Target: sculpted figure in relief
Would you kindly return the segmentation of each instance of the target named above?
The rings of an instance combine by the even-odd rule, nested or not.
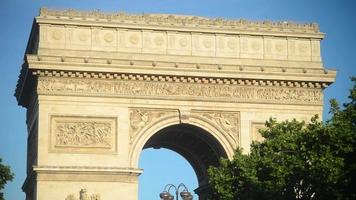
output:
[[[91,195],[87,194],[87,190],[85,189],[81,189],[79,193],[79,199],[74,196],[76,195],[72,194],[68,195],[65,199],[66,200],[100,200],[101,198],[99,194],[93,194]]]
[[[206,99],[210,99],[236,102],[237,101],[254,101],[285,103],[296,103],[300,104],[305,103],[322,103],[322,89],[286,87],[260,86],[258,87],[251,85],[231,85],[209,84],[205,84],[181,82],[133,81],[119,80],[107,81],[109,80],[91,79],[75,79],[65,78],[61,79],[53,78],[40,78],[38,85],[38,94],[56,94],[69,95],[77,93],[93,96],[99,95],[102,96],[125,96],[129,95],[136,96],[158,98],[156,97],[171,98],[189,98],[202,97]]]
[[[238,143],[239,139],[239,113],[237,112],[217,111],[194,111],[193,113],[203,117],[211,122],[215,124],[220,128],[232,138],[233,138],[236,143]]]
[[[165,110],[155,109],[157,110],[152,109],[138,108],[134,108],[130,110],[130,141],[132,141],[136,134],[145,127],[149,125],[150,123],[154,122],[160,118],[167,115],[174,113],[176,113],[176,111],[172,110]]]
[[[74,122],[76,121],[70,122],[57,120],[56,123],[55,128],[56,146],[63,146],[86,147],[111,147],[111,137],[112,128],[110,123],[98,122],[90,121],[86,122],[82,121]]]

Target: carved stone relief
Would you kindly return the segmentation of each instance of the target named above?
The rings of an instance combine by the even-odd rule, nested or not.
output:
[[[216,50],[216,54],[219,56],[226,57],[237,57],[239,54],[240,48],[240,44],[239,46],[240,41],[238,36],[228,35],[217,35],[216,38],[217,46]]]
[[[191,53],[191,34],[189,33],[172,33],[168,32],[167,35],[168,41],[167,52],[168,54],[185,55],[190,55]]]
[[[145,127],[153,123],[157,123],[160,119],[161,118],[167,116],[167,115],[178,114],[177,110],[160,109],[156,109],[136,108],[131,108],[130,111],[130,143],[134,139],[137,134],[138,133]]]
[[[89,152],[90,149],[101,149],[105,152],[109,152],[115,149],[116,125],[115,118],[90,117],[70,116],[52,116],[51,121],[51,141],[53,150],[71,150],[75,152]]]
[[[215,37],[217,36],[205,34],[193,34],[192,37],[192,53],[193,55],[206,56],[214,56],[216,51],[215,43]]]
[[[72,44],[85,45],[90,45],[91,43],[91,30],[89,29],[77,29],[73,28],[71,34],[70,33],[71,39]]]
[[[150,51],[150,49],[159,50],[165,50],[166,48],[166,33],[160,32],[143,32],[143,44],[144,50]]]
[[[239,112],[219,111],[206,111],[194,110],[190,113],[193,115],[196,115],[204,118],[210,122],[214,124],[225,133],[229,135],[235,142],[235,144],[239,144]]]
[[[256,58],[263,58],[264,51],[265,51],[263,46],[264,42],[264,40],[262,37],[246,36],[241,36],[241,46],[242,44],[241,53],[241,57]]]
[[[79,198],[77,198],[77,195],[71,194],[66,197],[65,200],[101,200],[101,198],[100,194],[88,194],[86,189],[81,189],[79,193]]]
[[[48,32],[48,41],[57,42],[64,42],[65,36],[65,28],[63,27],[52,27]]]
[[[93,41],[95,45],[93,47],[95,50],[95,46],[99,46],[96,48],[103,46],[114,47],[117,45],[116,38],[116,34],[117,36],[116,30],[110,29],[102,29],[104,30],[98,29],[93,29],[94,41]]]
[[[285,39],[267,38],[264,38],[264,46],[265,44],[264,54],[265,58],[277,59],[282,60],[287,58],[287,40]]]
[[[133,96],[145,98],[159,98],[184,99],[186,100],[192,98],[202,100],[232,102],[243,102],[282,103],[305,104],[322,104],[322,90],[313,88],[276,87],[270,86],[234,85],[187,83],[148,81],[103,80],[97,79],[56,78],[41,77],[38,82],[38,94],[74,95],[97,96],[107,96],[122,97]]]

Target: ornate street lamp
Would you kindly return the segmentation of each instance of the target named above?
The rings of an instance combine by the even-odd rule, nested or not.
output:
[[[178,185],[178,187],[172,184],[167,184],[164,188],[163,192],[161,192],[159,196],[160,196],[161,200],[174,200],[174,196],[169,193],[170,189],[173,188],[175,189],[176,199],[177,200],[178,200],[179,194],[183,200],[191,200],[193,199],[193,195],[189,192],[186,186],[182,183]],[[183,186],[183,190],[179,193],[179,189],[182,188]]]

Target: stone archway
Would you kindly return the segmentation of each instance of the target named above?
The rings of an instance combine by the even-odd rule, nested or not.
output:
[[[239,112],[218,111],[220,110],[212,111],[206,111],[194,110],[182,112],[180,109],[163,109],[141,108],[130,108],[130,119],[131,123],[130,130],[130,142],[131,140],[130,154],[131,166],[137,168],[139,159],[140,152],[148,145],[147,143],[152,143],[152,138],[158,133],[164,132],[171,127],[196,127],[195,129],[200,131],[201,135],[206,135],[206,142],[215,143],[220,149],[213,152],[221,152],[217,155],[232,158],[234,150],[238,146],[239,136]],[[223,124],[220,120],[225,120],[229,123],[228,127]]]
[[[142,108],[132,108],[130,113],[132,144],[130,154],[132,166],[138,168],[138,162],[141,151],[146,148],[166,148],[174,151],[184,157],[192,166],[197,176],[199,187],[194,191],[199,195],[200,199],[207,199],[209,192],[207,170],[209,166],[215,166],[219,164],[219,159],[223,157],[227,158],[231,158],[234,150],[237,146],[234,140],[238,141],[239,125],[239,112],[211,111],[200,111],[194,110],[190,112],[186,111],[183,115],[179,110],[152,109]],[[226,120],[227,125],[224,126],[220,120]],[[232,132],[236,135],[231,136],[228,132]]]
[[[273,22],[249,22],[245,20],[226,20],[187,16],[154,14],[134,15],[120,13],[110,14],[69,10],[57,10],[41,9],[39,16],[35,18],[15,94],[19,104],[27,109],[28,144],[27,161],[27,177],[22,189],[26,192],[26,200],[79,200],[79,195],[89,196],[93,199],[112,200],[137,200],[138,187],[137,178],[142,172],[138,167],[140,152],[146,147],[167,147],[183,155],[193,166],[198,176],[200,186],[197,191],[201,199],[205,198],[207,181],[206,174],[207,165],[216,165],[219,156],[233,158],[234,148],[241,147],[247,153],[252,140],[259,139],[258,130],[269,117],[276,117],[280,120],[294,118],[307,121],[313,115],[323,113],[323,90],[334,81],[337,72],[325,69],[320,56],[320,42],[324,36],[316,24],[301,24]],[[189,143],[182,142],[187,136],[204,150],[189,147]]]
[[[193,168],[197,177],[199,186],[195,191],[199,196],[200,199],[206,199],[209,195],[208,179],[207,170],[209,166],[217,166],[220,158],[228,156],[225,151],[221,145],[211,134],[200,128],[192,125],[186,124],[181,124],[179,125],[173,125],[160,130],[149,139],[144,146],[144,148],[165,148],[174,151],[184,157],[190,164]]]

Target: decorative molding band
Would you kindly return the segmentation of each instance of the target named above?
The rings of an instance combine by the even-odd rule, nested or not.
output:
[[[291,65],[291,63],[284,62],[271,64],[265,63],[262,60],[255,65],[238,63],[236,60],[231,60],[227,63],[222,64],[217,62],[198,62],[204,60],[194,60],[194,62],[185,61],[177,62],[173,61],[178,58],[172,57],[167,60],[140,58],[98,58],[78,56],[74,57],[66,56],[54,56],[32,55],[26,55],[26,69],[30,69],[36,75],[61,76],[61,75],[71,77],[73,73],[79,76],[87,76],[91,73],[103,76],[98,73],[105,74],[132,73],[132,70],[143,72],[140,74],[150,73],[151,76],[154,73],[159,74],[163,71],[174,72],[175,77],[186,72],[200,74],[205,73],[222,75],[220,74],[227,73],[235,76],[264,76],[266,80],[271,79],[271,77],[287,77],[283,79],[289,79],[293,78],[297,80],[305,79],[309,80],[330,83],[334,81],[336,74],[336,70],[330,69],[325,69],[320,65],[308,65],[311,63],[303,63]]]
[[[57,172],[55,171],[62,172],[101,172],[120,173],[137,174],[141,174],[143,171],[141,169],[133,168],[113,167],[92,166],[49,166],[41,165],[39,166],[33,166],[33,170],[37,172],[44,171],[48,171]]]
[[[51,116],[51,138],[50,147],[51,151],[59,152],[74,153],[72,152],[81,153],[112,153],[116,151],[116,139],[117,135],[116,118],[100,117],[67,116]]]
[[[46,181],[72,181],[95,182],[114,182],[133,183],[137,183],[138,177],[143,171],[143,170],[135,168],[106,167],[96,166],[41,166],[33,166],[33,170],[30,175],[26,179],[23,188],[27,188],[34,179]]]
[[[310,23],[300,24],[292,22],[282,21],[278,22],[268,21],[249,21],[244,19],[236,20],[227,20],[220,18],[211,19],[204,17],[181,15],[157,14],[145,14],[137,15],[122,13],[103,13],[98,10],[92,11],[80,11],[71,9],[63,10],[56,10],[45,8],[40,8],[40,18],[56,18],[85,21],[98,22],[114,22],[124,24],[155,25],[170,27],[191,27],[215,29],[220,29],[237,30],[241,29],[252,30],[282,32],[318,33],[320,33],[318,23]]]
[[[282,82],[281,87],[274,87],[271,81],[269,85],[263,84],[264,82],[246,80],[248,84],[238,84],[238,80],[232,84],[223,84],[224,80],[214,80],[204,79],[208,82],[195,82],[195,79],[189,78],[185,81],[174,82],[173,80],[168,82],[161,82],[157,80],[167,80],[163,77],[157,76],[154,81],[135,80],[130,81],[121,79],[117,80],[87,79],[47,77],[39,77],[38,81],[37,90],[38,94],[47,95],[61,95],[66,96],[70,95],[81,96],[97,96],[120,97],[140,98],[161,99],[188,100],[231,102],[271,103],[275,103],[321,105],[323,99],[321,87],[317,88],[289,87],[287,83]],[[212,84],[210,81],[214,82],[219,84]]]

